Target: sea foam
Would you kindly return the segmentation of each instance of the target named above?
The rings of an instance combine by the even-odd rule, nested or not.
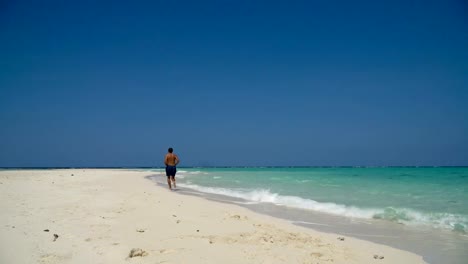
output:
[[[268,203],[295,208],[310,210],[334,215],[357,218],[368,219],[380,219],[410,225],[422,225],[453,230],[464,234],[468,225],[468,218],[465,216],[446,213],[425,213],[405,208],[395,208],[391,207],[383,208],[362,208],[327,202],[318,202],[314,200],[293,196],[281,195],[277,193],[273,193],[266,189],[257,189],[253,190],[245,189],[232,189],[216,187],[208,187],[202,186],[190,184],[178,184],[180,186],[206,193],[217,194],[244,199],[248,201],[260,203]]]

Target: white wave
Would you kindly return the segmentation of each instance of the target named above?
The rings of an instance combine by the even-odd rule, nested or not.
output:
[[[215,194],[219,194],[243,199],[255,202],[264,202],[304,209],[306,209],[338,215],[353,217],[371,218],[379,210],[373,209],[362,209],[355,207],[350,207],[333,203],[321,203],[310,199],[306,199],[294,196],[284,196],[274,193],[272,193],[268,190],[261,189],[253,190],[244,190],[240,189],[236,190],[224,188],[209,187],[205,187],[197,185],[187,184],[178,184],[181,186],[197,190],[203,192]]]
[[[187,173],[193,175],[201,174],[204,172],[199,171],[191,171]]]
[[[199,171],[190,171],[182,170],[178,170],[177,172],[177,176],[180,178],[190,177],[190,176],[202,174],[206,174],[206,173]]]
[[[348,217],[366,219],[381,219],[411,225],[422,225],[440,228],[450,229],[464,233],[468,225],[468,217],[460,215],[436,213],[432,214],[428,213],[424,213],[405,208],[361,208],[353,206],[348,206],[340,204],[319,202],[311,199],[307,199],[295,196],[288,196],[270,192],[269,190],[261,189],[250,190],[246,189],[232,189],[213,187],[207,187],[191,184],[179,184],[180,186],[185,187],[206,193],[219,194],[244,199],[248,201],[260,203],[269,203],[296,208],[311,210],[319,212]]]
[[[412,209],[404,208],[393,208],[389,207],[382,210],[374,215],[373,218],[378,219],[383,219],[397,222],[402,223],[409,225],[423,225],[430,226],[438,228],[444,228],[453,230],[458,232],[465,233],[468,226],[468,219],[466,216],[454,214],[444,213],[423,213]]]

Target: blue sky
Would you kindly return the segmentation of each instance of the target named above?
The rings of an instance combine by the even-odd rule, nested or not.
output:
[[[161,166],[163,156],[169,146],[173,146],[185,166],[237,166],[404,165],[468,165],[468,8],[464,1],[303,1],[150,1],[146,2],[112,1],[3,1],[0,7],[0,166]]]

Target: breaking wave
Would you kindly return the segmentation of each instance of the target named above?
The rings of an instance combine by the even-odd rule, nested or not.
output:
[[[215,187],[206,187],[192,184],[178,184],[181,186],[205,193],[217,194],[244,199],[248,201],[260,203],[269,203],[296,208],[304,209],[341,216],[366,219],[380,219],[410,225],[421,225],[439,228],[450,229],[457,232],[465,233],[468,226],[468,216],[445,213],[425,213],[406,208],[395,208],[391,207],[383,208],[362,208],[327,202],[318,202],[314,200],[293,196],[282,195],[270,192],[270,190],[262,189],[251,190],[245,189],[231,189]]]

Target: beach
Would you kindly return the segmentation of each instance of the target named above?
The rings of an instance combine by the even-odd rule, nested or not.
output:
[[[0,226],[1,263],[220,263],[425,263],[421,256],[387,246],[336,234],[319,232],[312,229],[293,225],[287,221],[254,212],[236,205],[210,201],[199,197],[184,195],[155,184],[146,177],[152,174],[146,171],[98,169],[60,169],[56,170],[0,170],[1,221]],[[152,176],[166,178],[161,173]],[[129,257],[132,250],[137,256]]]
[[[230,167],[208,168],[182,168],[178,174],[180,193],[200,196],[206,199],[235,204],[249,209],[255,212],[265,214],[286,220],[294,224],[329,233],[336,233],[382,244],[421,255],[427,263],[442,263],[465,264],[467,257],[468,237],[465,230],[468,225],[468,208],[465,202],[468,198],[465,187],[468,183],[468,168],[464,167]],[[149,177],[163,186],[161,177]],[[162,173],[160,169],[153,169],[154,174]]]

